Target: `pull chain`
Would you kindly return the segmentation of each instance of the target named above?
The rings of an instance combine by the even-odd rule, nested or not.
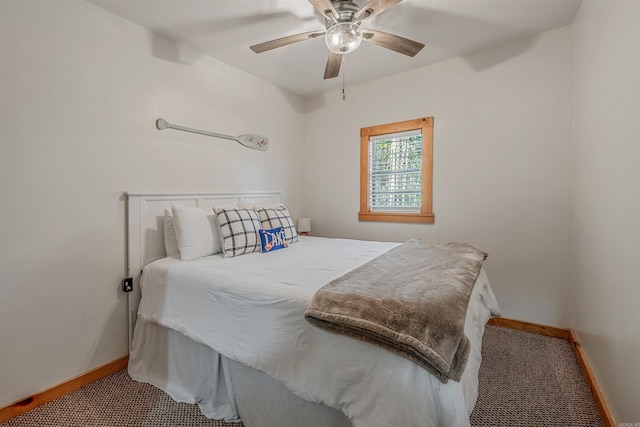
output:
[[[346,66],[345,55],[343,55],[342,62],[342,78],[343,76],[342,83],[342,96],[344,102],[346,100],[345,87],[345,82]]]

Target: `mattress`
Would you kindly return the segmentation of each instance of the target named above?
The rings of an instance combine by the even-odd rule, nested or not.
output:
[[[477,397],[477,375],[481,359],[480,352],[484,325],[491,315],[498,313],[498,307],[483,269],[476,283],[467,312],[465,333],[473,346],[461,382],[450,381],[444,384],[413,362],[370,344],[316,329],[304,321],[303,314],[313,293],[323,285],[394,247],[397,243],[374,242],[301,236],[300,241],[285,249],[266,254],[254,253],[228,259],[212,256],[188,262],[167,258],[146,265],[141,281],[142,295],[138,316],[140,325],[152,323],[174,331],[230,360],[265,373],[301,399],[327,406],[343,413],[356,427],[397,425],[424,426],[469,425],[469,417]],[[216,378],[216,388],[225,385],[226,378]],[[216,411],[211,408],[208,415],[216,418]],[[133,343],[140,339],[136,330]],[[224,371],[218,363],[217,372]],[[137,362],[132,352],[132,364]]]

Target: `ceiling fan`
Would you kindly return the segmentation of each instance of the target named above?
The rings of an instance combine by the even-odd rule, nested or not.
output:
[[[355,51],[363,40],[394,51],[413,57],[423,48],[424,44],[392,34],[360,27],[362,22],[384,12],[403,0],[370,0],[364,6],[360,7],[351,0],[308,0],[322,15],[325,19],[326,31],[313,31],[288,36],[254,45],[250,47],[256,54],[306,40],[324,36],[326,44],[330,52],[325,70],[324,79],[329,79],[338,76],[343,55]]]

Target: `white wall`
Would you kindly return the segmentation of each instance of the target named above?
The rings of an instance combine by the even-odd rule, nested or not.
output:
[[[573,315],[572,324],[600,383],[617,422],[640,423],[640,312],[637,305],[640,300],[640,281],[638,273],[640,253],[640,3],[636,0],[596,1],[584,0],[573,26],[574,62],[573,143],[573,269],[574,287],[571,300]]]
[[[0,235],[0,407],[127,354],[126,297],[118,289],[124,273],[124,191],[192,191],[281,190],[294,215],[300,210],[298,181],[303,135],[303,100],[233,68],[157,38],[144,29],[79,0],[0,0],[0,195],[1,204]],[[179,124],[230,134],[257,133],[271,137],[270,151],[260,152],[247,149],[234,142],[168,130],[160,132],[153,125],[158,116]]]
[[[355,87],[347,87],[347,101],[337,92],[311,99],[308,103],[309,112],[304,167],[305,174],[304,215],[312,217],[313,234],[377,240],[403,241],[412,237],[471,242],[491,254],[485,265],[505,316],[548,324],[568,326],[567,300],[570,278],[570,257],[571,31],[567,26],[547,33]],[[358,222],[359,194],[359,129],[363,127],[434,115],[434,201],[435,225]]]

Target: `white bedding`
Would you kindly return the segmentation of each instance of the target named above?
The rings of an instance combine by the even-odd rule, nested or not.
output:
[[[229,358],[264,372],[285,384],[290,390],[304,399],[330,406],[343,412],[358,427],[401,425],[408,426],[469,426],[469,416],[477,397],[477,375],[480,363],[481,340],[485,324],[492,312],[497,314],[498,307],[483,270],[472,294],[464,330],[473,345],[464,374],[460,382],[450,381],[444,385],[425,370],[408,360],[370,344],[317,329],[304,321],[303,315],[310,297],[321,286],[397,245],[393,243],[302,237],[299,241],[285,249],[266,254],[256,253],[225,259],[220,256],[211,256],[188,262],[167,258],[156,261],[145,267],[141,282],[143,296],[139,309],[139,318],[179,331],[196,342],[203,343]]]

